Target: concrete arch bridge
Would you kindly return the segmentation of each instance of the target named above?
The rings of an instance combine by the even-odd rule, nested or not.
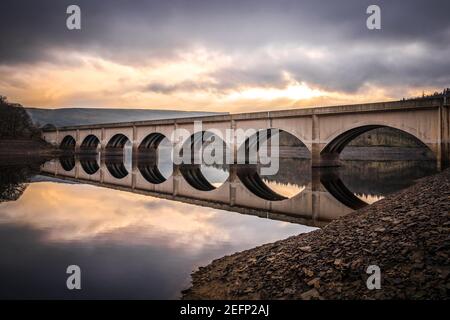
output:
[[[416,138],[419,142],[430,149],[439,168],[447,166],[450,161],[450,108],[448,100],[439,97],[400,101],[287,110],[173,119],[62,127],[46,126],[43,131],[42,136],[45,140],[63,149],[86,153],[100,151],[112,154],[120,154],[128,144],[134,153],[141,151],[157,151],[160,142],[166,137],[173,144],[184,142],[171,140],[175,130],[183,129],[192,134],[196,134],[195,123],[201,121],[203,132],[218,132],[225,136],[227,130],[253,130],[257,132],[269,129],[278,129],[292,135],[301,141],[309,151],[312,167],[339,166],[339,155],[348,143],[363,133],[377,128],[388,127],[397,129]],[[226,146],[235,154],[246,143],[233,136]]]

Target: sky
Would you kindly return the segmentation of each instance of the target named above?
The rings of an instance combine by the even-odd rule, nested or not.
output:
[[[1,0],[0,5],[0,75],[0,95],[29,107],[57,108],[74,107],[140,108],[154,109],[247,112],[391,100],[431,93],[450,86],[450,1],[411,0],[406,1],[346,0],[341,1],[289,0],[185,0],[158,1],[150,0],[68,0]],[[376,3],[381,9],[381,30],[370,30],[366,27],[367,7]],[[75,4],[81,8],[81,30],[67,30],[67,6]]]

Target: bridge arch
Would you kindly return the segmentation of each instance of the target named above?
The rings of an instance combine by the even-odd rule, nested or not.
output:
[[[84,149],[97,149],[100,143],[100,141],[98,137],[92,134],[90,134],[85,137],[81,144],[81,148]]]
[[[240,180],[248,190],[260,198],[271,201],[279,201],[288,199],[293,197],[292,193],[288,195],[284,190],[275,190],[268,185],[258,172],[259,157],[258,158],[261,145],[269,140],[273,134],[277,134],[279,147],[278,152],[274,153],[266,151],[267,156],[282,157],[288,158],[307,159],[311,157],[310,151],[306,144],[295,135],[285,130],[276,128],[260,129],[251,136],[246,138],[245,142],[243,142],[238,150],[238,163],[242,163],[242,157],[245,157],[245,165],[238,167],[237,175]],[[295,196],[302,192],[301,188],[293,195]],[[270,177],[276,177],[281,172],[278,172]]]
[[[278,134],[279,140],[278,140],[280,148],[282,145],[280,139],[286,140],[286,137],[291,140],[288,144],[290,143],[292,148],[294,152],[302,149],[299,148],[303,148],[302,157],[309,158],[311,157],[311,151],[305,143],[294,134],[286,130],[273,127],[274,128],[261,129],[256,131],[256,133],[246,138],[244,142],[239,145],[238,150],[238,155],[245,156],[245,164],[249,164],[250,160],[250,150],[254,150],[259,152],[261,144],[266,142],[274,134]],[[295,143],[291,141],[295,139]],[[283,143],[287,143],[284,140]]]
[[[183,157],[183,161],[187,159],[184,157],[183,152],[188,149],[190,153],[190,163],[193,163],[196,159],[197,153],[201,147],[205,148],[206,146],[214,143],[218,143],[222,144],[224,155],[221,160],[225,164],[225,155],[230,152],[230,148],[222,138],[223,133],[218,130],[210,129],[196,132],[192,134],[182,142],[181,146],[181,150],[179,150],[179,156]]]
[[[162,133],[154,132],[155,133],[151,133],[144,138],[140,144],[138,148],[139,150],[156,149],[157,149],[160,144],[166,136]]]
[[[301,143],[310,153],[312,149],[311,144],[310,129],[308,129],[307,123],[305,123],[303,118],[295,119],[300,121],[297,122],[289,118],[287,119],[274,119],[270,126],[258,127],[256,124],[255,127],[248,126],[244,127],[238,127],[234,130],[242,130],[245,132],[249,130],[253,130],[255,132],[263,132],[269,130],[277,130],[281,133],[287,134],[291,136]],[[237,141],[237,148],[238,150],[244,147],[246,140],[254,134],[248,136],[243,140]],[[306,132],[303,133],[299,132],[299,126]]]
[[[164,170],[168,172],[161,172],[161,168],[159,166],[160,156],[159,147],[166,141],[170,142],[164,134],[156,132],[149,134],[143,139],[138,148],[137,159],[137,166],[139,171],[144,178],[144,179],[153,184],[160,184],[166,181],[169,176],[173,173],[173,165],[171,157],[171,146],[168,154],[163,154],[163,161],[167,161],[166,166],[170,165],[172,170]]]
[[[60,144],[60,148],[64,150],[68,150],[73,151],[75,150],[76,142],[76,141],[73,136],[69,135],[66,135],[62,140]]]
[[[126,177],[129,173],[125,161],[129,164],[131,164],[131,141],[127,136],[121,133],[118,133],[111,137],[106,145],[105,150],[106,157],[105,158],[105,164],[109,172],[114,178],[118,179],[122,179]],[[130,147],[126,149],[126,145]]]
[[[189,138],[185,140],[180,151],[180,156],[183,157],[183,164],[180,165],[180,172],[189,185],[200,191],[211,191],[216,189],[223,185],[229,178],[229,166],[226,162],[226,155],[229,151],[229,148],[221,137],[212,130],[207,130],[194,133]],[[201,159],[196,158],[201,147],[206,148],[217,143],[222,144],[222,146],[224,153],[220,162],[206,165],[203,163],[197,163]],[[211,151],[213,158],[215,155],[217,145],[213,145]],[[184,150],[189,150],[189,155],[183,155]],[[190,158],[188,162],[184,163],[186,156]]]
[[[400,132],[405,135],[409,136],[421,146],[430,150],[436,160],[436,151],[432,144],[427,143],[427,137],[416,129],[404,126],[397,126],[387,123],[379,122],[377,123],[359,123],[341,130],[337,132],[327,139],[320,152],[321,164],[326,166],[328,165],[332,166],[339,165],[339,155],[349,143],[359,136],[369,131],[380,128],[390,128]]]
[[[132,141],[127,137],[127,136],[121,133],[118,133],[111,137],[106,146],[106,149],[123,148],[124,148],[127,143]]]
[[[404,134],[412,137],[419,143],[424,147],[428,147],[425,141],[423,141],[425,137],[422,135],[418,136],[416,129],[402,127],[398,127],[387,124],[361,124],[347,128],[343,131],[334,134],[329,140],[330,140],[327,144],[322,150],[321,153],[337,152],[340,153],[345,147],[349,143],[354,139],[360,135],[364,133],[375,129],[382,128],[389,128],[397,130]]]

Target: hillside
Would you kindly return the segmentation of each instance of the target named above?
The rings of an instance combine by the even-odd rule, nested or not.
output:
[[[26,109],[32,120],[37,126],[41,127],[47,124],[52,124],[58,127],[61,126],[89,124],[109,123],[160,119],[179,118],[195,116],[203,116],[221,114],[221,113],[186,111],[164,110],[130,109],[114,109],[92,108],[76,108],[54,109],[26,108]]]

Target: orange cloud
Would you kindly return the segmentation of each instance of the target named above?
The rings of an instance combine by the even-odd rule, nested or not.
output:
[[[244,56],[231,56],[200,48],[195,48],[190,51],[180,54],[171,60],[145,61],[140,64],[122,64],[96,56],[75,52],[56,51],[52,53],[58,63],[43,62],[30,65],[8,66],[0,66],[2,77],[0,81],[0,92],[12,101],[16,101],[26,106],[44,107],[105,107],[185,110],[243,112],[366,102],[396,99],[391,90],[366,84],[359,91],[352,93],[336,92],[312,86],[304,82],[298,82],[289,74],[284,72],[284,85],[273,86],[241,83],[236,83],[236,87],[217,88],[216,78],[210,76],[216,72],[240,63],[252,64],[251,58]],[[270,48],[263,52],[275,61],[294,53],[300,54],[300,49],[278,49]],[[324,60],[329,53],[323,50],[304,49],[303,55],[309,59],[316,60]],[[175,88],[172,90],[149,90],[150,83],[156,83],[165,88]],[[410,88],[410,92],[417,96],[418,88]],[[433,92],[435,88],[427,88],[429,92]]]

